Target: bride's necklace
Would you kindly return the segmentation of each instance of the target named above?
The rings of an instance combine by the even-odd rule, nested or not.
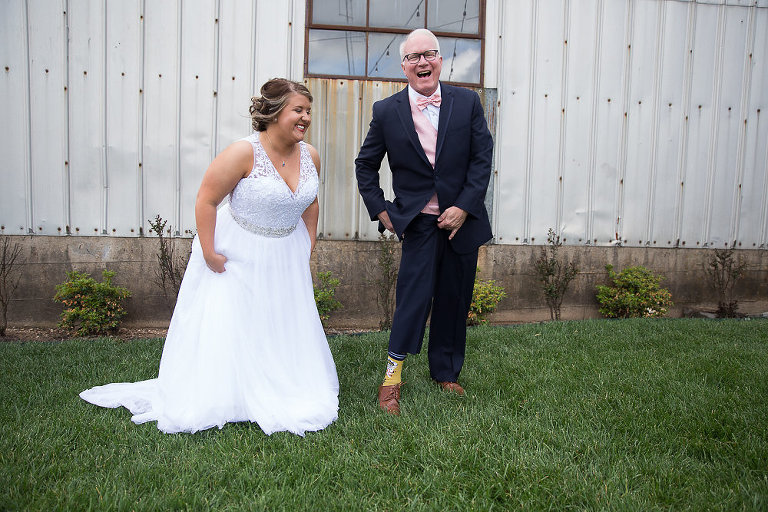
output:
[[[265,129],[264,133],[267,137],[269,142],[269,144],[273,152],[273,153],[278,154],[272,141],[271,138],[266,130]],[[286,160],[290,158],[294,152],[294,147],[295,149],[296,145],[294,145],[291,150],[291,151],[286,159],[282,159],[281,162],[281,167],[285,167],[286,163]]]

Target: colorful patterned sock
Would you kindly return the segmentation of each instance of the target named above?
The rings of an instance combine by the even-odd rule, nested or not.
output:
[[[401,377],[402,367],[405,360],[398,360],[392,357],[393,356],[388,356],[387,361],[387,365],[383,385],[388,386],[397,384],[401,382]]]

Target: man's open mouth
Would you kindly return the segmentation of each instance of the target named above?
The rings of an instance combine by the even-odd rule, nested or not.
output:
[[[418,71],[417,76],[421,78],[427,77],[431,75],[431,71],[427,71],[429,70],[425,71],[419,72]]]

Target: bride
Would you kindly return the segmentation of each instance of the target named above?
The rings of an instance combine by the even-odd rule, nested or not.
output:
[[[255,422],[268,435],[279,430],[300,435],[325,428],[338,417],[338,378],[314,301],[309,260],[315,245],[319,210],[317,195],[320,163],[316,149],[303,141],[311,120],[311,94],[303,84],[283,79],[273,79],[262,85],[260,97],[253,98],[250,110],[256,133],[229,146],[216,157],[204,175],[195,206],[197,233],[166,338],[157,378],[141,382],[108,384],[83,391],[79,397],[100,407],[127,407],[135,423],[154,421],[163,433],[194,432],[238,421]],[[226,196],[229,203],[216,210]]]

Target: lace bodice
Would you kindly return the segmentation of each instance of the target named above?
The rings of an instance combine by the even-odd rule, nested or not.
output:
[[[254,166],[249,176],[240,180],[229,196],[230,210],[235,220],[244,228],[261,235],[275,237],[286,236],[292,232],[299,220],[301,215],[317,196],[319,183],[317,171],[306,144],[302,140],[299,144],[300,154],[300,174],[297,190],[293,192],[274,166],[259,141],[258,132],[249,137],[242,139],[251,142],[254,153]]]

